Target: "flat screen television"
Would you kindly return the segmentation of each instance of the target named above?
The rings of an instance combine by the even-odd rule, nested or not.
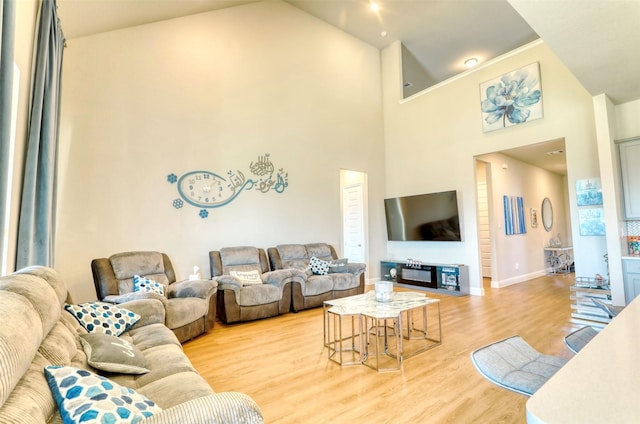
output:
[[[424,194],[385,199],[385,209],[388,241],[461,241],[457,199],[456,190]]]

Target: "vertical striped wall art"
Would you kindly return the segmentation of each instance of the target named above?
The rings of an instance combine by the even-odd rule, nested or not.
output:
[[[505,235],[522,234],[526,233],[524,206],[523,197],[517,196],[511,196],[503,195],[504,210],[505,230]]]

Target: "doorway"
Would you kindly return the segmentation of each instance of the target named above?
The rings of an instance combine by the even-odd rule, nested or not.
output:
[[[475,158],[476,191],[478,228],[478,253],[483,278],[491,278],[491,287],[498,288],[521,282],[544,275],[547,270],[544,248],[552,237],[561,237],[564,243],[571,244],[571,217],[569,211],[566,155],[564,138],[481,155]],[[524,219],[525,232],[513,236],[505,232],[503,199],[509,196],[523,199],[525,212]],[[557,223],[551,231],[537,223],[542,201],[546,197],[551,197],[557,207]]]
[[[367,263],[368,252],[367,249],[366,230],[365,232],[367,218],[366,214],[367,208],[367,177],[366,173],[356,171],[344,170],[340,170],[340,175],[342,222],[342,255],[347,258],[352,262]]]

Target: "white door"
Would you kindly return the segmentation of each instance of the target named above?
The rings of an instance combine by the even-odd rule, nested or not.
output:
[[[480,161],[476,161],[477,167],[477,192],[478,214],[479,237],[482,271],[482,278],[491,278],[492,274],[492,267],[491,234],[490,230],[488,190],[486,170],[486,164]]]
[[[344,257],[348,258],[350,262],[356,262],[365,263],[365,258],[364,205],[363,186],[362,182],[361,183],[345,186],[343,190],[343,247]]]

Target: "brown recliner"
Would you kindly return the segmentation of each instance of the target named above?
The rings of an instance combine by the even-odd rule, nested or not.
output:
[[[175,272],[168,256],[164,253],[148,251],[116,253],[110,257],[91,260],[91,265],[96,292],[99,300],[112,303],[121,303],[135,299],[152,298],[160,300],[165,308],[165,325],[173,331],[181,342],[189,340],[212,329],[214,325],[216,314],[216,300],[217,282],[210,280],[189,280],[176,282]],[[165,286],[164,295],[151,292],[134,292],[133,279],[134,275],[146,277]]]
[[[264,249],[247,246],[223,248],[209,253],[211,276],[218,282],[217,301],[218,318],[225,323],[243,322],[270,317],[289,312],[291,301],[291,278],[292,274],[290,270],[271,271],[267,259]],[[241,281],[229,274],[234,271],[244,272],[257,271],[263,283],[250,285],[244,285]]]

